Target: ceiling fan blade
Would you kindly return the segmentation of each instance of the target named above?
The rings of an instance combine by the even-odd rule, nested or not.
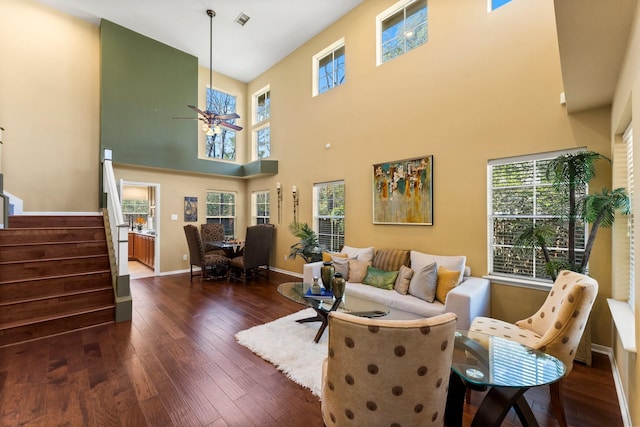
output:
[[[216,120],[217,119],[224,120],[237,119],[241,117],[236,113],[231,113],[229,114],[219,115],[215,115]]]
[[[221,126],[226,127],[233,130],[238,131],[242,130],[242,127],[232,124],[222,121],[218,124]]]
[[[211,114],[204,111],[195,106],[189,105],[188,106],[188,107],[197,112],[205,117],[207,117]]]

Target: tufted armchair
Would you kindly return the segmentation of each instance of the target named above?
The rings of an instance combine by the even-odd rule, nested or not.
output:
[[[389,320],[362,318],[339,312],[331,312],[329,316],[329,333],[328,356],[323,365],[322,400],[322,415],[326,427],[351,425],[356,426],[390,425],[407,426],[443,426],[445,408],[454,343],[456,316],[451,312],[432,317],[414,320]]]
[[[524,344],[532,348],[542,350],[554,356],[563,362],[566,367],[566,376],[572,370],[574,358],[590,313],[598,291],[598,282],[590,277],[573,271],[561,271],[545,301],[538,311],[533,315],[514,324],[494,319],[483,317],[475,318],[469,330],[507,338]],[[550,385],[551,401],[555,414],[560,426],[567,426],[561,394],[561,380]]]

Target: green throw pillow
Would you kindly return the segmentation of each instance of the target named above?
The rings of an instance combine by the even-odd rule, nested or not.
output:
[[[388,271],[379,269],[369,266],[367,269],[367,273],[365,277],[361,283],[379,288],[390,290],[393,290],[398,275],[398,271]]]

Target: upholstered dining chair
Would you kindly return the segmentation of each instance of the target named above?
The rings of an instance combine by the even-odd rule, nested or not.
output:
[[[201,268],[201,282],[205,278],[219,278],[227,276],[229,267],[229,259],[224,256],[216,254],[205,254],[200,234],[197,227],[193,225],[187,224],[184,228],[189,250],[189,256],[191,281],[195,275],[193,269],[193,265]]]
[[[247,227],[244,247],[242,251],[242,255],[235,257],[230,260],[230,279],[242,280],[245,285],[249,277],[255,276],[264,271],[269,275],[269,266],[274,234],[274,228],[273,224],[261,224]]]
[[[495,319],[483,317],[478,317],[474,319],[470,327],[470,331],[508,338],[526,345],[532,348],[542,350],[562,361],[566,367],[566,377],[572,369],[576,352],[598,291],[598,282],[590,277],[579,273],[565,270],[560,271],[555,282],[544,303],[534,315],[513,324]],[[561,391],[562,379],[550,385],[551,403],[559,425],[563,427],[567,426]]]
[[[225,237],[223,225],[218,223],[204,223],[200,225],[201,238],[204,246],[205,254],[216,254],[226,256],[223,250],[207,242],[224,241]]]
[[[329,317],[328,355],[323,364],[321,409],[324,422],[327,427],[351,425],[364,426],[396,425],[401,426],[443,426],[448,386],[455,338],[456,314],[446,313],[429,318],[413,320],[387,320],[359,317],[339,312],[330,312]]]

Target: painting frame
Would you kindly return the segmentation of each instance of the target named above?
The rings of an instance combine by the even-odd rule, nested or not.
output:
[[[184,222],[197,222],[198,210],[198,201],[197,197],[193,197],[185,196],[184,199]]]
[[[433,154],[418,157],[373,164],[372,171],[372,210],[373,224],[414,225],[433,226]]]

